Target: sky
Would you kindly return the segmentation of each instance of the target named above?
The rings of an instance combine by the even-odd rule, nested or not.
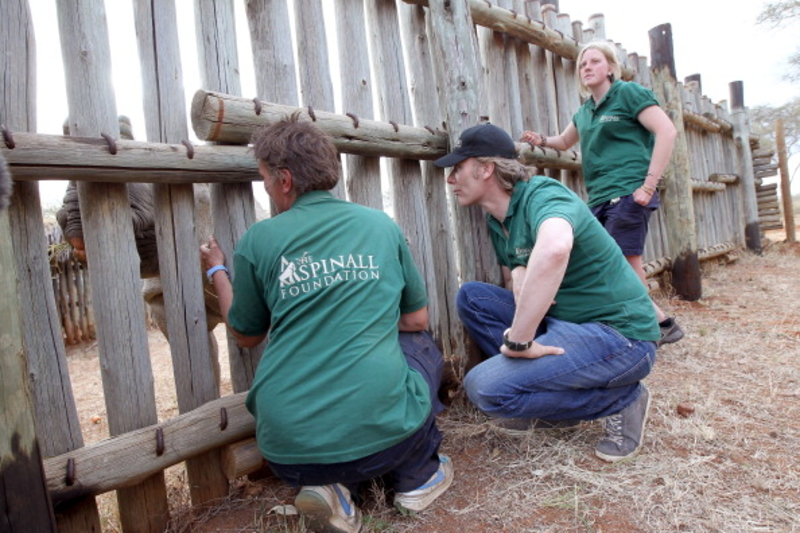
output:
[[[762,0],[738,2],[735,9],[727,2],[716,0],[672,0],[668,2],[645,2],[639,0],[559,0],[560,12],[569,14],[572,21],[579,20],[588,26],[589,17],[597,13],[604,14],[606,37],[618,43],[628,52],[650,57],[648,30],[661,24],[671,23],[678,80],[699,73],[702,79],[703,93],[715,102],[730,99],[729,82],[743,81],[745,106],[769,105],[778,106],[797,96],[800,84],[792,85],[782,79],[790,55],[800,47],[800,21],[775,30],[767,25],[756,25],[755,21],[766,2]],[[60,134],[62,125],[68,115],[61,58],[55,0],[30,0],[37,49],[38,133]],[[112,60],[112,73],[118,113],[128,115],[132,120],[135,139],[145,139],[139,69],[133,20],[132,0],[105,0]],[[194,36],[194,0],[175,0],[179,16],[178,21],[187,105],[199,84]],[[235,0],[242,91],[244,95],[255,95],[255,86],[243,0]],[[42,205],[60,204],[64,182],[41,182]],[[800,166],[800,155],[790,159],[790,173]],[[335,42],[329,32],[329,55],[336,57]],[[256,197],[263,204],[266,200],[261,187],[255,187]],[[793,183],[793,194],[800,194],[800,176]],[[333,3],[329,0],[322,0],[328,10]]]

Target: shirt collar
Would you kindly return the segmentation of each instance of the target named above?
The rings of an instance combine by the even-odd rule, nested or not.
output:
[[[601,107],[619,88],[621,84],[621,80],[615,80],[611,85],[606,93],[596,105],[593,98],[591,94],[587,101],[589,105],[591,111],[594,111]]]

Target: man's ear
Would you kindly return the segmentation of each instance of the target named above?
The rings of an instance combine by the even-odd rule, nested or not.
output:
[[[487,162],[482,164],[482,169],[481,176],[483,179],[487,179],[491,177],[494,173],[495,169],[495,162]]]
[[[278,171],[280,175],[281,190],[285,193],[287,193],[293,189],[293,177],[290,170],[283,168]]]

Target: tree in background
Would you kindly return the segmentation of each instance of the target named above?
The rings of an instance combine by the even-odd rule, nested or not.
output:
[[[783,118],[786,138],[787,151],[790,158],[794,155],[800,153],[800,97],[797,97],[778,107],[766,106],[759,106],[751,109],[751,127],[754,133],[767,141],[762,144],[762,148],[770,150],[775,148],[775,120],[779,117]],[[800,21],[800,0],[781,0],[766,4],[757,19],[756,24],[769,24],[773,29]],[[800,82],[800,48],[788,58],[788,69],[784,76],[786,80],[795,83]],[[789,179],[792,180],[800,166],[796,166]]]

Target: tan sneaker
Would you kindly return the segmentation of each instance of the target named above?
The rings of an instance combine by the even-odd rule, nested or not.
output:
[[[439,455],[440,466],[430,479],[426,483],[414,490],[407,492],[399,492],[395,495],[394,504],[400,511],[408,511],[419,512],[425,509],[449,488],[454,478],[454,472],[452,462],[447,456]]]
[[[300,514],[307,519],[309,528],[320,533],[358,533],[361,528],[361,511],[353,504],[349,490],[341,484],[333,484],[322,486],[303,486],[295,499],[295,506]]]

